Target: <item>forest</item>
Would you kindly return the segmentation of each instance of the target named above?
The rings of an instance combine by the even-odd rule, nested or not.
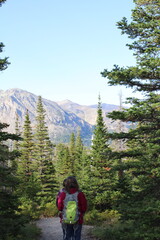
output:
[[[31,127],[30,115],[27,109],[23,127],[19,126],[18,115],[16,121],[14,134],[7,133],[7,123],[0,123],[0,240],[14,240],[23,239],[21,230],[24,224],[41,217],[50,217],[58,214],[55,202],[56,196],[65,178],[72,175],[76,177],[82,190],[86,194],[88,202],[88,211],[85,217],[86,223],[97,225],[94,233],[99,239],[118,240],[160,240],[160,91],[160,62],[159,57],[160,35],[160,18],[159,14],[160,4],[158,0],[135,0],[135,7],[132,11],[131,23],[125,17],[116,24],[122,34],[126,34],[133,42],[125,45],[135,54],[136,66],[122,67],[115,65],[112,70],[105,69],[101,74],[109,86],[125,86],[143,94],[143,99],[133,98],[127,98],[126,102],[130,107],[126,109],[120,106],[120,110],[111,112],[106,116],[118,122],[117,132],[109,132],[104,122],[102,114],[101,98],[98,99],[97,118],[91,146],[86,148],[82,142],[80,130],[75,134],[71,134],[69,144],[54,144],[50,140],[45,119],[45,110],[41,96],[39,96],[36,113],[36,126]],[[8,58],[0,58],[0,71],[4,70],[9,66]],[[123,130],[123,123],[132,122],[132,128],[127,132]],[[0,42],[0,52],[3,52],[4,44]],[[0,6],[6,1],[0,0]]]

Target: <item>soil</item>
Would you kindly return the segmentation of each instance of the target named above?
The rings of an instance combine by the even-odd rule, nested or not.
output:
[[[37,221],[37,225],[41,230],[41,235],[39,239],[40,240],[61,240],[63,239],[62,232],[61,224],[60,223],[59,218],[55,217],[53,218],[44,218]],[[82,227],[82,235],[81,240],[96,240],[95,238],[91,236],[90,232],[93,227],[92,226],[84,225]]]

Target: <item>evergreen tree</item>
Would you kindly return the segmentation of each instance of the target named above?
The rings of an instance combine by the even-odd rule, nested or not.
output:
[[[15,194],[15,190],[17,186],[18,182],[17,178],[15,176],[15,169],[12,168],[12,161],[18,157],[19,153],[16,151],[10,151],[6,141],[11,140],[9,141],[20,140],[19,136],[5,132],[5,128],[7,128],[9,124],[1,123],[0,124],[0,239],[3,240],[9,239],[9,237],[15,237],[18,235],[20,227],[22,223],[22,221],[20,224],[21,218],[21,216],[19,212],[18,205],[18,200],[16,195]],[[0,71],[1,71],[5,70],[8,66],[9,63],[7,58],[1,59],[0,57]],[[2,42],[0,42],[0,54],[3,50],[4,46]],[[0,7],[5,1],[6,0],[0,0]]]
[[[21,175],[24,182],[28,182],[29,178],[32,174],[33,170],[33,151],[34,147],[33,136],[31,125],[31,122],[29,116],[28,109],[25,116],[25,119],[23,129],[23,133],[22,135],[23,139],[21,143],[21,155],[19,163],[19,172]]]
[[[87,197],[88,205],[90,205],[91,204],[89,191],[90,187],[91,173],[91,164],[90,149],[89,149],[86,147],[84,147],[80,134],[80,131],[76,139],[76,145],[75,143],[76,149],[76,153],[75,170],[75,174],[80,186],[81,186],[82,190],[86,193]]]
[[[75,169],[76,165],[75,167],[76,158],[75,160],[76,152],[75,139],[75,135],[73,132],[70,137],[69,147],[69,151],[70,155],[69,164],[71,172],[71,175],[75,175],[76,170]]]
[[[15,134],[19,136],[21,136],[21,132],[19,118],[18,114],[16,113],[15,129]],[[19,150],[20,144],[20,142],[19,141],[15,141],[14,145],[14,149]]]
[[[2,71],[6,69],[7,69],[7,68],[10,63],[8,61],[8,57],[4,57],[6,58],[0,58],[0,71]],[[4,52],[3,51],[4,45],[1,41],[0,43],[0,53]],[[1,6],[1,5],[7,0],[0,0],[0,8]]]
[[[73,171],[82,189],[87,193],[88,193],[88,187],[90,183],[90,176],[91,168],[89,151],[88,150],[84,148],[81,137],[79,132],[77,137],[75,138],[75,134],[71,134],[70,139],[70,143],[68,146],[64,144],[58,144],[56,147],[56,152],[55,156],[56,162],[55,166],[56,172],[56,177],[58,184],[58,188],[62,187],[63,180],[69,176],[73,175]],[[71,156],[73,157],[74,155],[73,161],[71,161]]]
[[[75,174],[79,183],[83,190],[84,192],[85,190],[87,194],[88,187],[90,184],[91,162],[90,153],[89,149],[88,149],[84,147],[80,133],[80,130],[76,138],[75,145],[75,152],[76,150],[75,159]]]
[[[0,8],[2,4],[5,3],[6,0],[0,0]]]
[[[18,182],[17,178],[15,177],[14,170],[11,166],[11,162],[20,154],[16,151],[9,151],[7,144],[5,144],[7,140],[19,140],[18,136],[14,134],[10,134],[4,131],[4,129],[8,127],[8,125],[4,123],[0,123],[0,224],[0,239],[3,240],[7,239],[7,237],[12,236],[17,236],[21,224],[20,223],[20,214],[18,215],[19,212],[18,207],[18,200],[16,194],[15,196],[15,192]]]
[[[53,145],[50,140],[49,138],[48,131],[45,120],[45,111],[43,105],[41,96],[39,96],[37,104],[36,128],[34,138],[35,136],[35,141],[34,156],[36,163],[35,168],[36,166],[37,176],[41,184],[41,191],[39,194],[44,200],[49,201],[48,199],[53,200],[53,194],[55,194],[55,184],[56,186],[55,179],[55,170],[53,162]]]
[[[2,59],[0,57],[0,71],[2,71],[6,69],[7,69],[9,62],[8,63],[8,58],[6,57]],[[0,44],[0,53],[3,51],[4,45],[1,41]]]
[[[23,138],[20,145],[20,149],[21,155],[18,160],[18,170],[17,172],[20,183],[18,189],[17,194],[18,192],[21,203],[21,207],[23,211],[27,212],[27,209],[32,208],[32,211],[35,211],[35,203],[37,202],[36,195],[40,188],[35,175],[33,166],[34,164],[34,160],[33,156],[34,150],[34,142],[32,130],[31,123],[29,116],[28,110],[27,110],[24,123],[22,136]]]
[[[84,148],[82,140],[80,135],[80,131],[79,131],[77,136],[75,140],[75,162],[74,166],[75,172],[75,176],[79,176],[80,173],[83,167],[82,160],[83,156],[83,152]]]
[[[102,108],[100,100],[100,96],[99,98],[97,114],[97,119],[92,142],[91,151],[91,167],[92,165],[91,172],[92,176],[91,177],[91,186],[92,196],[94,203],[95,207],[99,209],[99,210],[103,210],[107,208],[105,207],[110,207],[110,178],[109,180],[110,172],[107,170],[110,170],[110,164],[111,164],[109,160],[110,153],[111,151],[108,142],[108,134],[107,129],[105,125],[102,112]]]
[[[159,58],[159,27],[160,23],[159,16],[159,12],[160,6],[159,1],[148,0],[139,0],[135,2],[136,6],[132,13],[132,22],[128,23],[126,18],[123,18],[117,25],[122,31],[122,33],[126,33],[128,37],[135,40],[132,44],[128,44],[130,50],[134,50],[134,54],[136,58],[137,65],[133,67],[122,68],[115,66],[111,71],[105,70],[102,74],[103,76],[108,78],[108,85],[124,85],[128,87],[134,88],[134,90],[144,92],[144,100],[132,98],[128,98],[128,103],[133,104],[130,108],[120,112],[113,112],[108,115],[115,120],[119,119],[126,122],[130,121],[136,124],[137,128],[131,129],[128,133],[122,132],[118,133],[114,133],[110,135],[112,139],[120,139],[127,140],[128,149],[124,151],[114,153],[115,159],[124,158],[123,167],[125,174],[130,180],[128,183],[130,186],[130,190],[122,193],[125,193],[118,203],[120,212],[122,215],[121,219],[125,222],[130,222],[130,231],[128,235],[123,236],[123,239],[133,239],[152,240],[159,239],[160,232],[159,227],[160,218],[159,214],[160,196],[160,178],[159,174],[160,168],[160,146],[159,148],[160,136],[159,132],[160,126],[160,109],[159,105],[160,101],[160,97],[158,93],[160,89],[160,76],[159,67],[160,63]],[[124,192],[125,186],[124,184],[121,188]]]
[[[123,139],[115,139],[117,140],[112,140],[111,146],[112,150],[114,150],[118,152],[120,152],[126,149],[125,140]],[[123,168],[124,167],[120,168],[121,164],[123,167],[123,156],[121,159],[120,156],[117,160],[117,162],[119,165],[118,177],[120,181],[123,181],[124,179],[124,173]],[[114,130],[118,133],[125,131],[124,127],[124,123],[120,120],[115,121],[117,122],[116,130]],[[120,100],[119,111],[122,111],[123,110],[122,103],[122,95],[120,92]],[[115,166],[115,162],[114,160],[114,164]],[[112,156],[111,157],[112,159]]]
[[[58,187],[59,189],[62,185],[64,179],[72,175],[70,163],[70,159],[69,148],[64,144],[58,144],[56,147],[56,152],[55,156],[56,162],[55,167],[56,173],[56,177],[58,185]]]
[[[94,134],[92,142],[92,155],[93,159],[92,161],[92,165],[98,168],[103,169],[104,167],[108,167],[108,162],[106,162],[107,156],[109,152],[109,148],[107,130],[103,117],[102,108],[100,100],[100,96],[99,98],[97,114],[96,126],[95,127]]]

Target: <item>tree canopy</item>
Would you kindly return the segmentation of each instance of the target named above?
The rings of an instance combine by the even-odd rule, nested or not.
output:
[[[159,16],[160,10],[159,5],[159,1],[154,1],[140,0],[135,2],[136,5],[132,12],[132,19],[129,24],[125,17],[116,25],[121,30],[122,34],[127,34],[128,37],[134,41],[130,44],[127,44],[130,50],[134,51],[134,55],[136,59],[136,66],[126,67],[120,67],[115,64],[112,70],[105,69],[102,73],[102,76],[107,78],[107,83],[112,86],[123,85],[131,88],[135,91],[142,91],[144,99],[131,98],[127,98],[127,103],[131,104],[131,107],[120,111],[113,111],[107,115],[114,120],[118,120],[135,123],[133,127],[127,133],[122,131],[118,132],[110,133],[110,139],[123,139],[126,143],[127,149],[120,151],[113,151],[111,156],[115,161],[113,168],[115,171],[124,170],[125,173],[117,186],[120,190],[122,194],[117,203],[117,208],[121,215],[121,219],[123,223],[129,222],[129,235],[124,235],[122,239],[159,239],[160,232],[158,223],[160,220],[159,214],[160,194],[160,149],[159,145],[160,139],[160,97],[159,93],[160,87],[160,72],[159,68],[160,64],[159,56],[160,30],[159,32],[160,20]],[[119,159],[123,160],[119,164]]]

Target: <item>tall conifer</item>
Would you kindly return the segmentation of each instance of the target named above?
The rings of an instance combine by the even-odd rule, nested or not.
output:
[[[88,195],[90,182],[91,172],[91,165],[90,150],[83,145],[82,139],[80,133],[80,131],[78,131],[78,134],[76,138],[75,145],[76,154],[75,157],[75,174],[78,181],[82,189],[88,196],[87,196],[88,202],[90,202],[89,195]]]
[[[21,132],[19,118],[18,114],[16,113],[15,129],[15,134],[21,136]],[[15,141],[14,146],[15,149],[18,150],[19,150],[19,145],[20,145],[19,141]]]
[[[94,132],[91,149],[91,167],[92,165],[91,174],[92,174],[91,178],[92,198],[93,198],[95,207],[99,209],[99,210],[103,210],[107,207],[109,207],[110,191],[110,186],[109,173],[110,167],[109,156],[111,151],[109,145],[108,140],[108,133],[103,117],[100,97],[99,95],[99,99],[97,113],[97,119]]]
[[[34,149],[34,142],[32,129],[28,109],[26,112],[22,135],[22,140],[20,144],[19,148],[21,155],[17,160],[18,164],[18,168],[17,173],[19,180],[20,183],[17,192],[18,193],[21,204],[20,208],[22,208],[24,213],[26,213],[31,210],[32,212],[36,211],[35,206],[37,205],[36,201],[37,203],[36,195],[39,189],[39,185],[36,178],[33,166],[34,164],[34,159],[33,155]]]
[[[64,144],[58,144],[56,147],[56,152],[55,157],[56,161],[55,165],[56,173],[56,177],[58,185],[58,187],[59,189],[62,185],[64,179],[72,175],[71,169],[70,158],[69,147]]]
[[[15,134],[11,134],[7,132],[5,132],[5,128],[7,128],[9,124],[1,123],[0,124],[0,239],[4,240],[10,238],[15,237],[18,235],[21,223],[20,222],[20,216],[18,206],[18,200],[16,194],[15,196],[15,192],[17,185],[18,181],[16,177],[15,176],[15,168],[12,168],[13,164],[12,163],[19,155],[18,151],[13,150],[13,151],[9,150],[9,148],[6,141],[10,140],[11,141],[17,140],[15,141],[17,141],[21,138]],[[0,58],[0,71],[1,71],[5,70],[8,66],[9,62],[7,57],[5,58]],[[3,50],[4,44],[0,41],[0,54]],[[0,0],[0,7],[5,1],[6,0]]]
[[[80,131],[79,131],[77,136],[75,140],[75,162],[74,167],[75,171],[75,175],[78,176],[81,171],[83,166],[82,167],[83,152],[84,148],[82,140],[80,135]]]
[[[160,232],[159,227],[160,218],[159,214],[160,196],[160,178],[159,174],[160,168],[160,146],[159,148],[160,136],[159,132],[160,126],[160,97],[158,93],[160,89],[160,76],[159,67],[160,63],[159,56],[159,28],[160,22],[159,18],[160,10],[159,12],[160,6],[159,1],[147,0],[135,0],[135,8],[132,12],[132,22],[128,23],[127,19],[123,18],[117,25],[122,30],[122,34],[127,33],[128,37],[135,40],[132,44],[127,44],[131,50],[134,50],[134,55],[136,58],[136,66],[123,68],[116,66],[110,71],[106,70],[102,73],[103,76],[108,78],[108,85],[124,85],[128,87],[134,88],[134,90],[144,92],[144,99],[140,100],[135,98],[128,98],[128,102],[133,105],[129,108],[121,112],[114,112],[109,114],[109,117],[115,120],[119,119],[126,122],[130,121],[136,123],[137,127],[131,130],[127,133],[113,133],[111,136],[112,139],[122,139],[127,140],[128,148],[127,150],[115,153],[115,159],[124,158],[123,167],[125,174],[130,180],[130,191],[124,191],[124,185],[123,188],[123,198],[119,198],[119,209],[122,215],[122,220],[127,223],[131,222],[129,234],[124,235],[122,239],[141,239],[148,240],[159,239]]]
[[[34,156],[36,163],[37,175],[41,184],[41,192],[38,194],[45,199],[46,197],[46,202],[48,198],[53,199],[53,194],[55,191],[55,170],[53,162],[53,145],[50,140],[48,132],[48,129],[46,125],[45,118],[45,109],[44,109],[41,96],[39,96],[37,104],[37,110],[36,123],[35,136],[34,134],[35,140]]]
[[[23,174],[22,180],[26,179],[26,183],[27,182],[29,178],[32,174],[33,170],[33,151],[34,147],[33,136],[31,125],[31,122],[29,116],[28,109],[25,116],[24,126],[23,127],[23,131],[22,135],[23,139],[20,145],[21,149],[21,156],[19,162],[19,172],[22,176]]]
[[[75,135],[73,132],[70,137],[69,148],[70,157],[69,162],[71,173],[71,175],[75,175],[76,169],[75,171],[76,164],[75,166],[76,158],[76,148],[75,144],[76,138],[75,140]]]
[[[12,166],[12,161],[19,156],[19,154],[16,150],[10,151],[6,143],[7,140],[20,140],[19,136],[5,132],[4,129],[8,127],[8,125],[4,123],[0,123],[0,239],[4,240],[9,238],[6,237],[13,236],[17,236],[19,230],[20,220],[17,220],[21,217],[18,214],[19,211],[18,206],[19,203],[17,197],[15,193],[16,187],[17,189],[18,180],[15,175],[15,170]]]

